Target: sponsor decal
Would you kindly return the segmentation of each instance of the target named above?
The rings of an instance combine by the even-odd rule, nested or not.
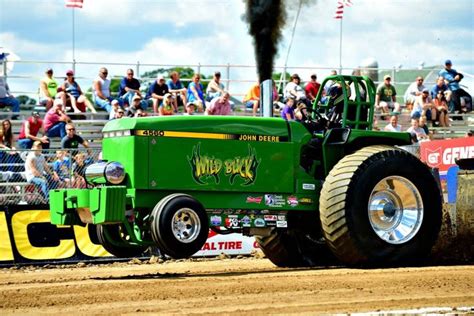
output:
[[[257,227],[265,227],[266,225],[266,223],[264,219],[260,218],[256,218],[254,221],[254,226]]]
[[[210,222],[212,226],[221,226],[222,222],[222,220],[221,216],[220,216],[215,215],[210,217]]]
[[[314,190],[316,189],[315,184],[305,183],[303,183],[303,187],[302,185],[303,190]]]
[[[286,216],[284,215],[278,215],[277,220],[280,221],[286,221]]]
[[[276,227],[279,228],[287,228],[287,221],[277,221],[276,223]]]
[[[241,220],[242,226],[247,227],[251,226],[251,220],[249,216],[244,216]]]
[[[303,198],[298,199],[298,202],[301,204],[312,204],[313,202],[314,201],[310,198],[305,197]]]
[[[292,207],[296,207],[298,204],[298,200],[296,196],[288,196],[287,199],[287,204]]]
[[[265,205],[273,207],[283,207],[285,204],[285,200],[282,195],[279,195],[265,194]]]
[[[248,196],[246,200],[246,203],[253,203],[260,204],[263,198],[262,196],[256,197]]]
[[[264,220],[267,221],[277,221],[277,215],[264,215]]]
[[[209,178],[213,178],[216,184],[220,184],[220,174],[222,173],[229,178],[229,184],[234,184],[236,178],[239,177],[246,182],[241,185],[247,186],[254,183],[257,176],[257,169],[261,161],[256,156],[256,150],[249,145],[248,150],[248,155],[243,157],[236,157],[224,160],[213,156],[202,155],[200,151],[200,142],[198,145],[193,147],[192,156],[187,158],[192,168],[192,175],[194,180],[199,184],[207,184],[206,179]]]
[[[231,217],[231,215],[225,219],[225,226],[228,227],[238,227],[239,225],[239,221],[237,217]]]

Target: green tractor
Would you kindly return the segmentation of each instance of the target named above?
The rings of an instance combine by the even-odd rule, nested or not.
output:
[[[320,92],[302,123],[269,117],[177,116],[165,117],[129,118],[110,121],[103,129],[103,160],[86,168],[87,189],[59,189],[50,191],[51,223],[59,225],[96,224],[99,239],[106,250],[118,257],[138,256],[150,246],[158,247],[163,253],[173,258],[186,258],[200,250],[206,241],[210,229],[220,234],[237,233],[255,237],[264,254],[277,266],[314,266],[335,257],[346,265],[393,265],[408,264],[428,256],[440,230],[442,201],[438,184],[430,169],[411,154],[399,147],[412,144],[410,134],[372,131],[375,91],[374,83],[368,78],[353,76],[332,76],[323,81],[332,80],[335,93],[324,96]]]

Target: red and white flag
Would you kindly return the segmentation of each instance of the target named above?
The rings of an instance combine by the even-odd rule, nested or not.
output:
[[[334,17],[336,19],[342,19],[343,17],[344,9],[344,5],[343,1],[345,0],[339,0],[338,2],[336,11]]]
[[[73,8],[82,8],[83,6],[83,0],[65,0],[65,3],[66,7]]]
[[[344,2],[344,6],[349,7],[351,7],[353,4],[351,0],[343,0]]]

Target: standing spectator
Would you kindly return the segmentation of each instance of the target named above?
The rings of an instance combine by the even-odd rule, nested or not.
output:
[[[430,94],[432,99],[434,100],[436,99],[439,92],[442,92],[445,96],[446,100],[448,103],[449,104],[450,99],[451,101],[451,94],[452,94],[447,85],[445,84],[444,79],[442,76],[438,76],[436,84],[431,88]]]
[[[133,98],[136,94],[142,99],[142,96],[140,90],[140,83],[137,79],[133,77],[134,73],[132,69],[127,69],[127,75],[121,80],[119,92],[119,97],[124,101],[122,102],[131,106]],[[146,109],[148,106],[147,101],[141,100],[141,105],[142,109]]]
[[[160,74],[161,75],[158,75],[156,80],[151,84],[148,90],[146,97],[147,100],[151,98],[153,110],[154,113],[158,113],[158,109],[161,105],[163,102],[164,98],[166,94],[169,94],[169,88],[167,84],[165,82],[164,76]],[[171,101],[173,106],[177,113],[177,103],[176,103],[172,100]]]
[[[390,118],[390,123],[384,127],[384,131],[395,132],[401,132],[402,127],[399,123],[398,125],[398,116],[396,115],[392,115]]]
[[[45,106],[47,111],[52,107],[55,98],[58,93],[57,90],[59,86],[57,82],[53,76],[53,72],[52,68],[48,68],[45,73],[46,75],[40,82],[40,94],[39,101],[41,105]],[[57,95],[60,96],[62,95]]]
[[[472,97],[464,90],[460,86],[459,82],[463,79],[463,75],[452,68],[452,63],[449,59],[445,61],[445,68],[439,72],[439,76],[443,77],[448,86],[449,89],[452,93],[452,99],[454,111],[458,113],[464,113],[472,110]],[[462,104],[461,98],[467,99],[464,107]]]
[[[310,80],[305,87],[305,91],[306,97],[310,102],[313,102],[315,99],[319,91],[321,85],[318,81],[317,83],[317,76],[316,74],[312,74],[310,78]]]
[[[281,112],[281,116],[284,120],[288,121],[296,119],[295,118],[295,113],[294,115],[295,106],[296,102],[295,102],[294,98],[288,98],[285,105],[282,110]]]
[[[28,155],[25,162],[25,175],[28,182],[40,187],[43,197],[47,202],[49,193],[49,188],[50,186],[54,187],[52,180],[57,181],[58,179],[54,177],[53,172],[47,163],[44,156],[42,154],[42,143],[39,141],[35,141],[32,146],[32,151]]]
[[[70,122],[70,118],[66,115],[62,109],[63,105],[61,99],[56,99],[52,107],[46,114],[43,122],[43,126],[47,136],[50,138],[55,137],[61,137],[61,140],[66,134],[65,127],[66,123]]]
[[[246,108],[251,108],[252,110],[253,116],[256,116],[257,111],[258,111],[260,100],[260,85],[258,81],[257,83],[253,84],[250,88],[246,94],[243,99],[243,103],[245,104]]]
[[[417,96],[420,96],[425,88],[424,83],[423,85],[424,80],[422,76],[418,76],[415,82],[411,83],[409,87],[407,89],[404,95],[404,98],[405,104],[410,111],[413,107],[414,103]]]
[[[396,101],[396,91],[395,87],[391,83],[391,79],[390,75],[384,75],[384,82],[380,84],[377,88],[376,93],[375,104],[375,108],[382,110],[383,113],[389,113],[389,109],[393,110],[395,114],[396,113],[400,113],[400,105]]]
[[[419,119],[411,119],[411,126],[407,130],[413,137],[415,139],[418,141],[429,140],[428,136],[425,132],[424,129],[419,126]]]
[[[7,106],[11,107],[11,112],[16,113],[12,118],[12,119],[16,119],[20,110],[20,105],[18,100],[11,94],[10,89],[6,81],[6,77],[2,76],[0,76],[0,108],[5,108],[3,107]]]
[[[10,120],[7,119],[1,122],[0,145],[0,161],[4,165],[3,170],[13,171],[17,171],[14,164],[21,162],[21,159],[19,155],[14,146],[14,139]]]
[[[449,120],[449,116],[448,112],[449,112],[447,101],[445,94],[442,90],[440,90],[437,95],[435,99],[433,100],[434,104],[434,108],[435,107],[438,114],[437,121],[438,121],[440,126],[445,127],[449,127],[450,125]]]
[[[206,110],[206,114],[209,115],[229,115],[231,112],[231,106],[229,101],[230,95],[227,91],[224,91],[224,92],[221,96],[213,98],[209,106]]]
[[[74,157],[75,162],[73,163],[72,168],[73,172],[72,181],[72,186],[75,188],[85,188],[87,187],[85,179],[85,171],[86,167],[92,163],[93,161],[92,157],[88,157],[87,159],[85,153],[77,153]]]
[[[185,107],[187,103],[187,90],[182,83],[179,78],[179,73],[175,71],[173,71],[170,75],[170,80],[168,80],[167,84],[170,92],[176,100],[177,101],[177,105]]]
[[[76,149],[80,146],[78,145],[80,144],[86,148],[89,149],[89,145],[87,141],[88,140],[85,140],[80,136],[76,134],[76,130],[74,124],[72,123],[67,123],[65,127],[66,133],[66,135],[62,138],[61,143],[61,148],[66,149]],[[88,150],[88,151],[90,155],[90,150]]]
[[[49,147],[49,140],[44,131],[43,126],[43,121],[40,117],[39,112],[33,111],[31,116],[23,122],[20,131],[19,137],[17,142],[19,147],[23,149],[30,149],[32,146],[34,141],[40,141],[43,148],[48,149]],[[37,137],[39,131],[43,136],[41,137]]]
[[[166,93],[168,94],[165,94],[163,101],[159,107],[159,115],[162,116],[174,115],[173,97],[170,93]]]
[[[306,99],[305,91],[300,85],[300,78],[298,74],[294,74],[291,76],[291,80],[286,86],[284,92],[284,98],[289,99],[287,98],[292,98],[298,100]]]
[[[103,67],[99,71],[98,76],[93,82],[93,98],[95,105],[96,105],[110,113],[112,109],[111,103],[112,99],[110,89],[111,80],[107,79],[108,73],[107,68]]]
[[[62,150],[58,150],[56,153],[56,159],[53,163],[53,176],[57,181],[57,188],[70,187],[71,179],[71,161],[66,151]]]
[[[435,121],[436,119],[436,110],[434,106],[433,102],[429,94],[429,90],[426,88],[424,88],[421,95],[420,95],[416,97],[413,105],[413,109],[411,113],[411,117],[414,118],[418,118],[418,119],[422,116],[426,116],[431,119],[429,120]]]
[[[96,113],[95,109],[88,99],[84,95],[79,85],[75,80],[73,70],[68,70],[66,73],[66,78],[61,87],[62,92],[63,90],[62,99],[63,103],[67,109],[69,104],[74,113],[85,113],[88,108],[92,113]]]
[[[187,101],[188,99],[187,108],[187,114],[192,114],[196,107],[198,112],[203,112],[205,105],[203,86],[200,82],[201,77],[200,74],[194,74],[192,81],[188,86],[187,95]]]
[[[221,77],[221,73],[217,70],[214,74],[213,78],[209,83],[206,90],[206,101],[210,102],[213,99],[222,96],[224,93],[224,86],[220,81]]]

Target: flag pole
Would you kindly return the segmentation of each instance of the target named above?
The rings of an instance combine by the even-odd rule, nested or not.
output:
[[[75,9],[73,6],[72,11],[72,53],[73,65],[75,62]]]
[[[344,19],[340,18],[340,33],[339,50],[339,74],[342,74],[342,24],[343,20]]]

